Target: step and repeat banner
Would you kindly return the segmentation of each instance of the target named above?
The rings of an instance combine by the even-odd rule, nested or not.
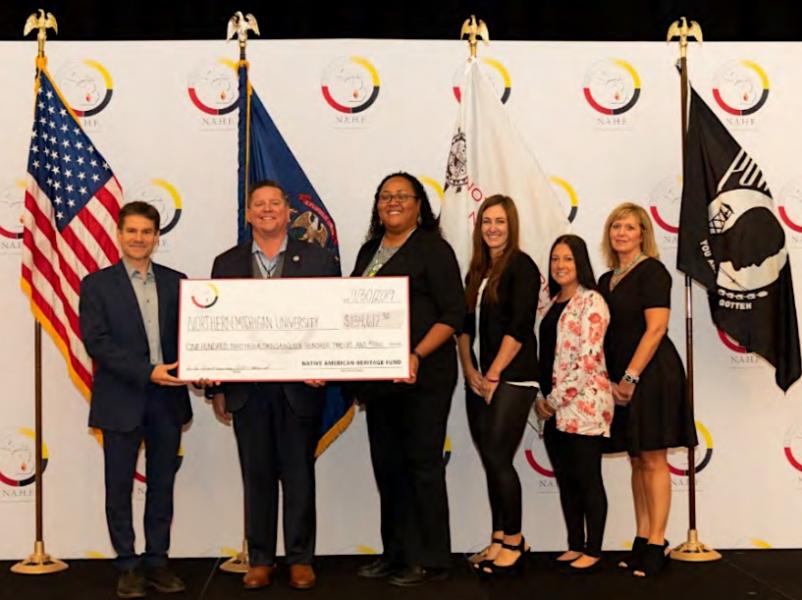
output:
[[[564,43],[496,42],[481,51],[482,65],[528,145],[547,172],[575,232],[587,239],[598,275],[604,270],[598,248],[606,215],[622,200],[644,204],[654,221],[662,258],[675,275],[670,335],[684,355],[683,277],[674,269],[681,185],[679,82],[675,66],[677,47],[660,43]],[[208,277],[213,258],[236,241],[237,108],[236,45],[218,42],[53,43],[47,45],[51,73],[89,135],[118,175],[127,200],[145,200],[159,207],[164,225],[156,260],[197,277]],[[336,221],[344,271],[349,273],[367,229],[375,187],[385,174],[402,169],[419,176],[438,211],[467,50],[466,43],[437,41],[313,40],[250,42],[249,55],[253,85]],[[703,540],[719,548],[802,547],[802,389],[797,383],[786,396],[774,385],[772,368],[713,328],[704,294],[696,289],[695,300],[696,412],[700,445],[697,453],[699,526]],[[0,416],[0,560],[26,556],[34,541],[33,318],[19,286],[22,203],[32,116],[35,43],[0,43],[4,87],[0,99],[0,275],[2,290],[0,362],[5,389]],[[765,172],[787,235],[792,265],[802,266],[802,120],[800,116],[802,44],[710,43],[690,49],[691,79],[696,89]],[[45,538],[50,552],[63,558],[112,557],[105,521],[101,446],[86,425],[88,404],[68,379],[64,361],[49,338],[44,339]],[[242,540],[241,481],[232,429],[217,422],[204,398],[194,394],[195,419],[182,436],[171,553],[176,556],[214,556],[235,552]],[[318,461],[318,554],[347,554],[380,552],[378,499],[371,471],[364,413],[359,412],[350,427]],[[484,546],[491,528],[484,475],[468,432],[462,390],[457,388],[445,443],[453,551],[467,551]],[[524,533],[538,551],[566,547],[556,484],[541,439],[528,427],[516,459],[524,491]],[[634,534],[627,457],[614,455],[603,462],[610,507],[604,547],[621,550]],[[673,497],[668,539],[681,542],[687,529],[688,466],[683,450],[670,453]],[[147,474],[140,462],[133,497],[140,547]]]

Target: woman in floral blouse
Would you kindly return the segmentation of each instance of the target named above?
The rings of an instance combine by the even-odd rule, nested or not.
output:
[[[609,319],[609,311],[603,298],[596,290],[595,279],[584,240],[574,235],[562,235],[553,244],[550,256],[549,289],[552,299],[540,324],[540,381],[541,392],[535,404],[539,418],[546,419],[544,434],[546,446],[559,486],[561,504],[568,533],[568,550],[556,559],[567,564],[571,573],[588,573],[596,569],[600,556],[607,509],[607,501],[602,478],[601,467],[604,437],[609,437],[614,406],[612,393],[604,359],[604,339]]]

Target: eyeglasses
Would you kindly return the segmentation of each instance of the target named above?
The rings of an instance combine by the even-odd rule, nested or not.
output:
[[[395,198],[398,202],[405,203],[412,200],[418,198],[413,194],[402,192],[393,194],[386,192],[382,192],[378,197],[378,202],[383,203],[388,203]]]

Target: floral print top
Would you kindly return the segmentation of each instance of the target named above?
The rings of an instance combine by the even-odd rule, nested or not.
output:
[[[600,293],[580,286],[560,315],[557,328],[554,366],[552,376],[552,389],[545,401],[555,410],[556,428],[562,432],[584,435],[602,435],[608,438],[614,410],[613,396],[605,361],[603,344],[606,330],[610,320],[609,309]]]

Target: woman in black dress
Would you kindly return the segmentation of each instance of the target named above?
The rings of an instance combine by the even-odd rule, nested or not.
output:
[[[659,573],[667,562],[668,546],[664,536],[670,507],[671,485],[667,456],[667,448],[695,446],[696,434],[686,393],[684,368],[676,349],[667,336],[670,310],[671,276],[659,259],[651,221],[645,210],[636,204],[624,203],[613,210],[606,220],[602,248],[607,265],[613,269],[600,277],[599,289],[610,308],[611,320],[605,339],[605,355],[616,406],[608,452],[629,452],[632,469],[632,488],[636,521],[636,532],[631,555],[620,565],[632,569],[635,576],[650,576]]]
[[[450,558],[449,516],[443,455],[448,415],[457,378],[457,364],[454,335],[460,331],[464,317],[463,289],[458,264],[452,248],[441,236],[424,188],[416,178],[406,173],[394,173],[384,178],[376,191],[367,242],[360,248],[352,276],[409,276],[411,353],[409,378],[393,382],[360,383],[355,386],[355,396],[365,405],[372,463],[380,497],[383,556],[358,570],[360,576],[370,578],[389,577],[390,583],[400,586],[413,586],[446,576]]]
[[[463,332],[457,341],[466,384],[466,408],[471,435],[478,449],[486,475],[492,518],[491,544],[471,561],[480,574],[520,573],[527,548],[521,529],[521,485],[512,461],[525,429],[528,415],[538,391],[537,345],[534,330],[538,299],[540,273],[534,261],[519,248],[519,222],[517,210],[512,199],[501,194],[487,197],[479,209],[473,235],[473,253],[467,277],[466,292],[467,313]]]

